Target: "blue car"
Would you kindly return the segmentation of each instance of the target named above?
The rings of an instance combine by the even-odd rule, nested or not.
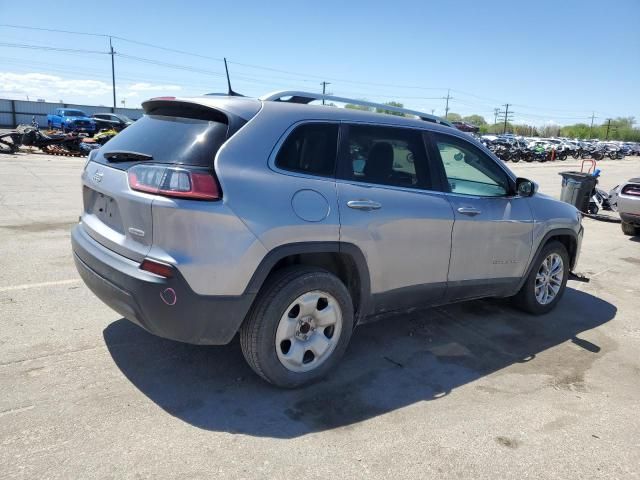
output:
[[[67,132],[84,132],[92,134],[96,131],[96,125],[95,120],[82,111],[77,109],[57,108],[54,113],[47,116],[47,124],[49,129],[59,129],[66,133]]]

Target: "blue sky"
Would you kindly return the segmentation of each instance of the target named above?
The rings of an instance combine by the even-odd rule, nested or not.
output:
[[[640,122],[640,0],[585,1],[408,1],[378,2],[326,0],[322,2],[292,1],[174,2],[166,0],[121,2],[116,0],[94,4],[60,1],[27,5],[12,1],[0,0],[0,23],[113,35],[199,55],[185,55],[114,38],[115,51],[130,57],[116,56],[118,102],[124,98],[127,106],[137,106],[143,99],[161,94],[186,95],[226,90],[221,57],[229,58],[234,90],[254,97],[275,89],[302,89],[319,92],[322,78],[332,83],[327,89],[334,94],[378,101],[399,100],[409,107],[443,115],[447,89],[451,89],[450,111],[466,114],[479,113],[492,120],[493,109],[509,101],[516,122],[564,124],[587,120],[593,110],[600,121],[610,116],[635,116]],[[0,26],[0,98],[43,98],[47,100],[111,105],[110,56],[103,54],[25,49],[6,46],[15,44],[98,51],[107,51],[107,38],[18,29]]]

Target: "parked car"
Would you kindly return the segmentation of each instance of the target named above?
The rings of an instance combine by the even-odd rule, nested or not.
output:
[[[84,132],[92,134],[96,131],[96,125],[93,119],[84,112],[76,109],[61,108],[57,108],[54,113],[47,116],[47,124],[49,129],[58,129],[63,131],[63,133],[70,132]]]
[[[418,119],[309,104],[319,96],[304,92],[279,92],[260,98],[211,96],[178,99],[156,98],[143,103],[146,115],[91,154],[82,175],[84,205],[81,220],[72,233],[74,259],[80,275],[91,290],[119,314],[158,336],[196,344],[226,345],[239,332],[242,351],[251,368],[270,383],[291,388],[313,381],[333,370],[346,349],[355,326],[372,319],[373,315],[485,297],[511,297],[516,306],[535,315],[550,312],[561,300],[570,271],[576,267],[583,233],[580,214],[574,207],[538,193],[535,182],[518,177],[478,141],[424,113]]]
[[[621,223],[623,234],[633,236],[640,235],[640,178],[633,178],[628,181],[614,188],[609,194],[609,202],[612,208],[619,213],[622,223]]]
[[[464,132],[473,133],[478,133],[480,129],[479,127],[466,122],[460,121],[453,121],[452,123],[455,128]]]
[[[134,121],[126,116],[122,114],[108,113],[98,113],[93,115],[93,119],[96,125],[97,130],[101,130],[104,129],[120,131],[132,124]]]

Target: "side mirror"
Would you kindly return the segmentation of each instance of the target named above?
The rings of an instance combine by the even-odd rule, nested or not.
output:
[[[534,182],[525,178],[517,178],[516,183],[516,190],[518,195],[522,197],[531,197],[536,193],[538,189],[538,185]]]
[[[454,160],[458,161],[462,161],[464,157],[462,153],[459,152],[454,155]]]

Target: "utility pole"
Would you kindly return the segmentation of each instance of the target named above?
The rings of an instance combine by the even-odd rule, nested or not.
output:
[[[610,128],[611,126],[611,119],[608,119],[607,124],[606,132],[606,136],[605,139],[608,140]]]
[[[589,139],[593,138],[592,137],[592,132],[594,120],[596,118],[595,116],[595,112],[592,112],[590,128],[589,133]]]
[[[508,104],[509,103],[505,104],[505,116],[504,123],[503,134],[506,133],[507,124],[508,118],[508,110],[510,105]]]
[[[324,97],[326,90],[326,86],[332,84],[329,82],[323,81],[321,82],[322,88],[322,93]],[[322,105],[325,105],[325,100],[323,97],[322,101]]]
[[[494,125],[498,124],[497,123],[497,119],[498,115],[500,112],[500,108],[495,108],[494,111]]]
[[[112,39],[110,35],[109,39],[110,51],[111,58],[112,74],[112,81],[113,103],[113,107],[115,113],[116,105],[116,97],[115,76],[115,72],[114,59],[115,53],[112,44]]]
[[[512,113],[514,112],[509,112],[509,108],[512,104],[506,104],[504,105],[505,109],[504,111],[499,111],[497,116],[496,114],[496,123],[498,119],[502,122],[504,115],[504,119],[503,134],[506,133],[507,125],[508,121],[514,120],[509,116],[514,114]]]
[[[448,92],[446,98],[445,96],[446,101],[445,110],[445,119],[449,118],[448,117],[449,105],[449,101],[452,97],[450,95],[450,89],[448,89]]]

